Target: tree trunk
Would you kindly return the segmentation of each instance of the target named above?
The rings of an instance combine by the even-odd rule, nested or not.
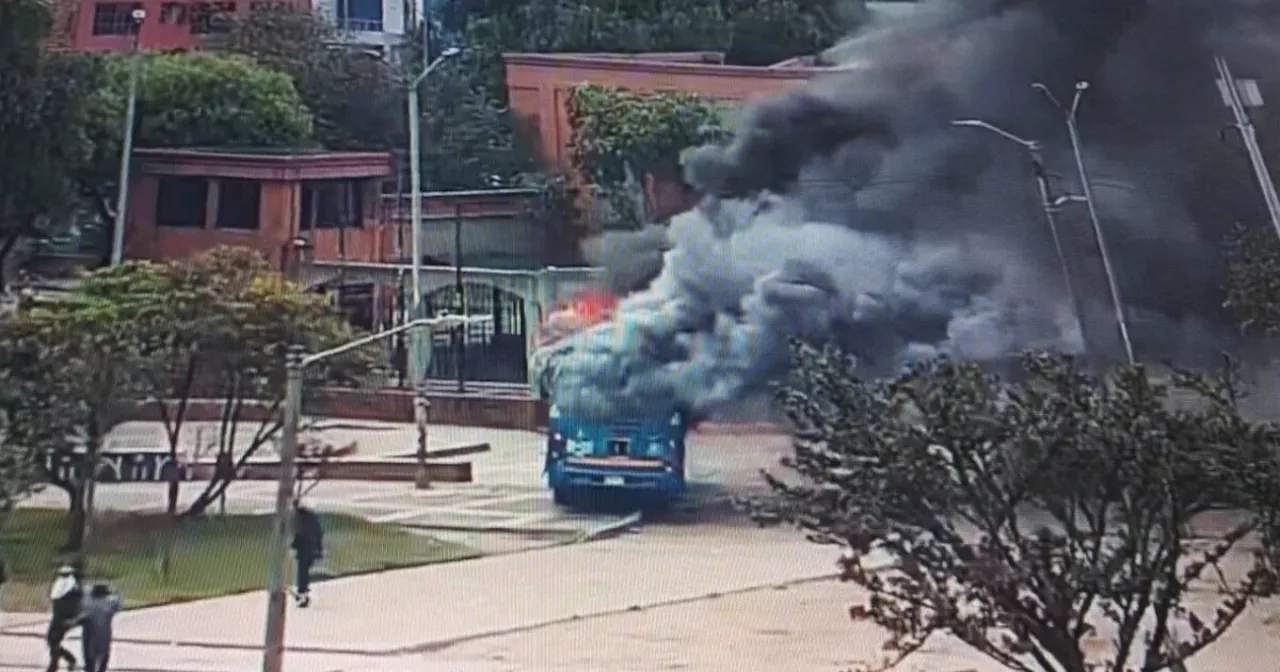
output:
[[[71,484],[67,491],[69,498],[69,511],[70,517],[67,535],[62,551],[68,553],[78,553],[83,550],[85,529],[87,519],[84,499],[85,485],[86,481],[82,478]]]
[[[93,526],[94,500],[98,459],[105,433],[96,413],[90,413],[86,423],[87,437],[85,452],[80,463],[79,516],[73,511],[73,528],[70,534],[77,542],[74,550],[83,551],[90,540]]]
[[[179,473],[176,467],[170,470],[167,487],[166,513],[171,517],[176,516],[180,491]]]

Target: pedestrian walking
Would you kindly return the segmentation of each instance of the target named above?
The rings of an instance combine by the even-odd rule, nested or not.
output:
[[[46,636],[50,657],[47,672],[56,672],[60,662],[65,661],[69,670],[75,668],[77,661],[74,655],[63,646],[63,640],[79,619],[83,598],[83,590],[75,568],[70,565],[64,565],[59,569],[57,577],[50,589],[51,617]]]
[[[84,664],[84,672],[107,672],[113,635],[112,628],[113,619],[121,607],[121,601],[118,595],[114,594],[106,584],[95,584],[91,589],[78,620],[82,628],[82,652]]]
[[[294,533],[292,545],[296,561],[296,595],[297,605],[302,608],[308,607],[311,601],[310,588],[312,570],[316,562],[323,557],[323,531],[316,513],[296,500],[294,506]]]

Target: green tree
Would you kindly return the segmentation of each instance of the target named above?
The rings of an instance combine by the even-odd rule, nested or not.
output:
[[[400,148],[406,144],[405,108],[402,79],[393,67],[374,54],[337,46],[338,36],[329,22],[306,9],[277,4],[268,4],[243,17],[231,19],[226,33],[219,36],[215,44],[220,51],[249,57],[264,67],[287,74],[314,117],[314,138],[323,147],[347,150]]]
[[[9,370],[0,370],[0,529],[4,529],[4,525],[8,515],[19,501],[39,487],[44,481],[44,472],[41,466],[42,446],[58,438],[38,435],[59,424],[47,422],[50,418],[41,417],[46,411],[31,398],[32,387]],[[33,423],[31,417],[40,418]]]
[[[408,144],[406,84],[419,74],[421,58],[407,57],[403,66],[393,66],[372,53],[335,46],[336,33],[326,20],[303,9],[269,6],[231,23],[228,33],[217,41],[220,50],[250,57],[263,66],[289,75],[315,118],[315,139],[324,146],[337,149],[406,149]],[[489,86],[477,86],[478,80],[491,74],[476,65],[497,63],[481,49],[470,49],[461,57],[450,60],[423,82],[421,130],[423,183],[428,190],[473,189],[514,185],[536,168],[519,142],[501,98]]]
[[[134,370],[136,395],[121,399],[128,406],[143,402],[154,406],[164,427],[172,463],[182,462],[183,431],[193,399],[222,399],[222,411],[212,457],[243,464],[263,447],[276,439],[281,425],[285,350],[293,343],[315,351],[353,340],[357,334],[325,298],[283,278],[260,253],[244,248],[218,248],[186,261],[166,263],[134,262],[89,273],[77,288],[76,294],[114,307],[113,317],[128,328],[138,355]],[[325,385],[361,385],[380,362],[379,350],[368,347],[342,359],[340,364],[309,368],[308,383],[311,392]],[[222,494],[233,477],[218,473],[183,516],[198,515]],[[170,515],[177,515],[180,482],[171,478],[165,502]],[[253,427],[257,427],[246,436],[243,427]]]
[[[1232,530],[1205,531],[1194,541],[1185,532],[1197,516],[1222,504],[1221,496],[1239,481],[1240,470],[1275,473],[1280,429],[1246,422],[1236,409],[1238,384],[1232,367],[1220,375],[1178,374],[1170,385],[1156,383],[1141,366],[1123,367],[1099,379],[1076,368],[1070,360],[1038,355],[1025,358],[1026,381],[1010,384],[971,365],[943,360],[917,366],[898,381],[861,382],[851,357],[802,345],[795,348],[792,375],[780,397],[795,430],[795,456],[786,463],[797,478],[768,477],[776,496],[758,504],[760,518],[793,522],[822,542],[845,546],[844,576],[870,592],[869,606],[850,610],[853,617],[870,619],[889,632],[890,664],[919,651],[933,634],[950,634],[1009,669],[1030,672],[1157,672],[1195,655],[1226,632],[1254,599],[1271,595],[1277,585],[1275,567],[1259,552],[1246,570],[1222,562],[1240,541],[1264,525],[1268,512],[1240,512]],[[1113,644],[1101,661],[1086,657],[1084,642],[1099,633]],[[1172,410],[1171,388],[1200,398],[1194,407]],[[1209,583],[1215,596],[1192,594]]]
[[[1237,225],[1228,237],[1226,243],[1227,274],[1224,282],[1225,300],[1224,305],[1234,313],[1244,331],[1260,335],[1273,336],[1280,332],[1280,244],[1275,231],[1268,227]]]
[[[729,64],[766,66],[797,56],[813,55],[832,45],[855,24],[861,13],[842,10],[845,3],[835,0],[722,0],[713,3],[700,0],[521,0],[480,0],[452,4],[444,13],[444,26],[463,33],[466,45],[480,45],[498,61],[502,52],[520,51],[544,53],[602,52],[625,53],[689,51],[723,51]]]
[[[303,285],[284,278],[258,251],[230,247],[212,251],[183,264],[170,266],[175,290],[169,294],[178,307],[174,314],[199,315],[193,323],[174,325],[171,331],[189,344],[164,360],[170,363],[147,376],[151,385],[149,397],[163,400],[161,413],[173,445],[190,400],[196,397],[221,399],[218,435],[211,447],[213,460],[227,462],[235,468],[215,474],[182,517],[201,517],[209,506],[224,495],[239,470],[266,445],[276,442],[283,425],[285,354],[290,346],[300,346],[311,353],[346,343],[361,336],[323,294],[310,293]],[[384,382],[385,356],[382,348],[372,345],[307,368],[305,390],[308,399],[327,387],[380,388]]]
[[[88,158],[89,146],[84,135],[84,99],[92,89],[96,73],[91,59],[74,55],[42,53],[41,41],[48,33],[52,21],[49,4],[42,0],[8,0],[0,5],[0,158],[0,257],[0,278],[4,277],[4,263],[20,240],[45,236],[76,204],[77,188],[71,177]]]
[[[475,53],[465,53],[440,67],[424,80],[421,96],[423,111],[421,123],[423,181],[427,188],[441,190],[476,189],[522,186],[538,168],[530,150],[504,103],[505,95],[497,97],[487,87],[476,85],[482,74],[482,66]]]
[[[147,54],[138,92],[138,109],[135,145],[141,147],[270,148],[311,146],[312,118],[288,76],[258,65],[248,58],[202,54]],[[103,222],[114,218],[112,206],[122,140],[122,127],[128,101],[130,56],[114,56],[106,58],[103,85],[88,99],[89,115],[85,130],[93,148],[93,159],[80,177],[86,193],[92,197]]]
[[[44,439],[35,443],[37,462],[47,470],[48,482],[67,493],[72,516],[66,547],[69,551],[81,551],[86,537],[100,452],[108,432],[129,417],[120,401],[136,398],[140,387],[139,370],[143,360],[129,309],[89,293],[76,291],[52,301],[23,307],[8,316],[0,334],[0,366],[16,378],[36,402],[52,402],[51,412],[24,417],[32,425],[24,431]]]
[[[640,93],[624,89],[581,84],[574,89],[568,103],[568,114],[571,131],[570,146],[575,167],[588,183],[597,206],[596,211],[604,228],[639,229],[650,222],[645,210],[641,180],[647,173],[677,178],[681,175],[680,158],[686,150],[726,139],[727,131],[722,120],[730,104],[700,98],[696,95],[682,92]]]

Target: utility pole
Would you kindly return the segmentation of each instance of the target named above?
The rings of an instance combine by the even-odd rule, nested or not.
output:
[[[438,67],[448,59],[458,55],[461,51],[455,47],[443,51],[439,57],[424,66],[422,72],[408,82],[407,102],[409,140],[409,158],[411,177],[411,309],[410,313],[411,319],[424,318],[422,287],[422,241],[424,234],[423,225],[421,170],[421,154],[420,125],[421,121],[419,88],[423,81]],[[410,332],[409,357],[411,377],[415,385],[426,378],[426,349],[430,346],[420,332]]]
[[[290,348],[288,355],[284,421],[282,426],[279,453],[279,471],[271,541],[268,580],[268,600],[263,667],[263,672],[282,672],[285,641],[285,623],[287,611],[287,591],[284,580],[292,519],[292,505],[296,476],[297,437],[299,428],[303,381],[304,349],[296,345]]]
[[[284,580],[286,561],[289,551],[296,469],[297,442],[302,411],[304,374],[307,367],[319,362],[392,337],[407,331],[431,331],[438,328],[451,328],[457,325],[491,321],[492,317],[444,316],[445,317],[415,319],[388,330],[372,334],[321,352],[306,354],[299,345],[291,347],[288,354],[286,392],[280,443],[280,463],[268,568],[268,596],[262,672],[283,672],[287,608],[287,591]]]
[[[1232,111],[1235,121],[1233,127],[1239,132],[1244,143],[1276,233],[1280,237],[1280,198],[1277,194],[1272,178],[1258,142],[1256,131],[1248,111],[1249,107],[1261,108],[1264,103],[1260,92],[1253,80],[1239,80],[1235,79],[1225,59],[1216,55],[1215,62],[1218,73],[1218,87],[1225,103]]]
[[[1077,113],[1083,94],[1089,87],[1088,82],[1078,81],[1075,87],[1075,92],[1070,108],[1064,107],[1043,83],[1033,83],[1032,87],[1044,94],[1064,115],[1081,184],[1083,199],[1087,206],[1094,237],[1102,262],[1111,298],[1118,331],[1129,363],[1134,364],[1136,360],[1128,328],[1124,305],[1096,206],[1089,178],[1083,156],[1081,143],[1077,122]]]
[[[146,17],[146,10],[140,8],[132,10],[133,36],[130,59],[130,74],[126,113],[122,134],[123,138],[121,151],[116,209],[112,232],[111,265],[117,266],[123,263],[124,234],[126,225],[131,162],[134,140],[134,131],[139,83],[142,59],[140,40],[141,29]]]
[[[1083,345],[1087,352],[1088,340],[1085,336],[1085,327],[1082,308],[1075,290],[1069,264],[1062,241],[1056,216],[1059,204],[1052,195],[1052,187],[1044,164],[1040,142],[1023,138],[987,122],[977,120],[968,119],[952,121],[952,125],[980,128],[997,134],[1023,147],[1030,156],[1035,177],[1038,186],[1042,209],[1055,247],[1055,251],[1059,261],[1068,298],[1074,314]]]

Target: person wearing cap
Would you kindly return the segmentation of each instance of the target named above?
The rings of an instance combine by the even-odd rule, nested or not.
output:
[[[74,669],[77,661],[74,655],[62,645],[67,634],[79,619],[83,598],[83,591],[76,569],[70,565],[64,565],[59,569],[57,577],[50,589],[51,617],[46,636],[46,640],[50,654],[50,661],[46,672],[56,672],[61,661],[66,661],[68,669]]]

